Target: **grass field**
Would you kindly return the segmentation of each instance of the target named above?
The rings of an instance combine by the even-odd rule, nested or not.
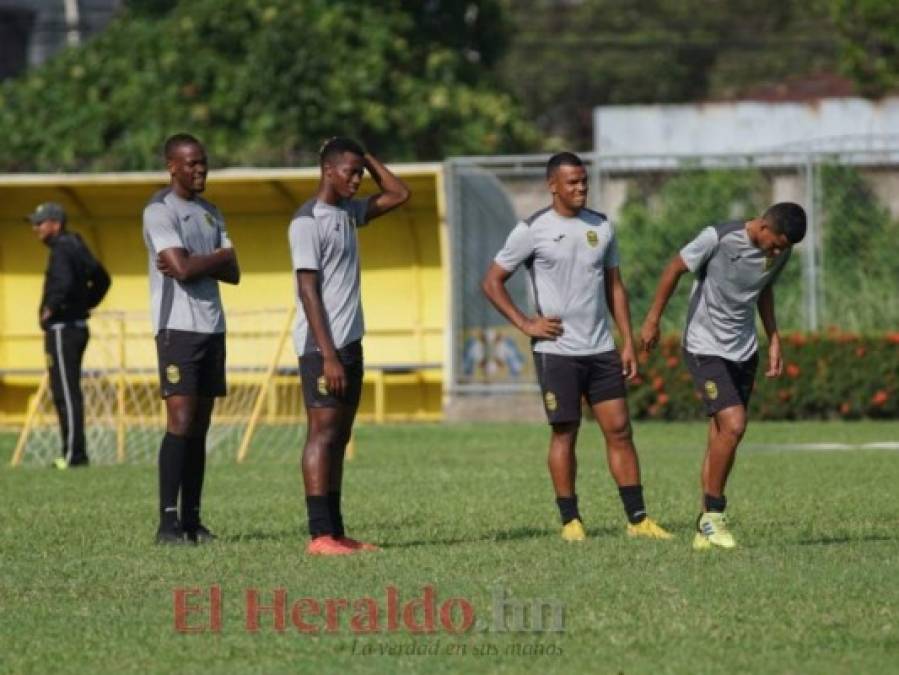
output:
[[[358,433],[359,456],[347,469],[344,507],[351,533],[383,544],[383,552],[335,560],[304,557],[303,511],[296,454],[258,453],[248,464],[213,463],[207,475],[206,521],[222,538],[212,546],[161,550],[151,543],[156,521],[156,473],[152,466],[93,467],[85,471],[0,470],[4,510],[0,534],[0,672],[183,673],[528,672],[641,673],[899,673],[899,453],[892,451],[778,451],[778,444],[828,441],[862,442],[899,440],[899,422],[760,424],[751,427],[728,492],[732,523],[742,547],[732,552],[693,553],[688,545],[698,503],[697,472],[705,428],[697,424],[646,424],[637,426],[649,511],[678,535],[674,543],[626,540],[622,509],[604,464],[597,430],[586,426],[581,437],[579,495],[590,539],[581,546],[562,543],[544,459],[547,430],[543,425],[424,426],[362,427]],[[396,587],[403,605],[433,586],[438,610],[451,596],[469,601],[479,624],[493,624],[494,594],[565,605],[562,632],[446,632],[418,635],[405,629],[386,631],[386,588]],[[173,588],[222,588],[221,631],[185,635],[175,630]],[[350,600],[336,631],[328,632],[323,616],[307,620],[322,629],[318,636],[300,633],[291,624],[290,605],[304,598]],[[256,633],[245,630],[245,592],[255,588],[267,605],[278,587],[287,592],[287,630],[275,631],[267,614]],[[357,634],[350,623],[353,601],[373,597],[379,609],[380,634]],[[209,623],[208,612],[188,615],[189,625]],[[3,461],[8,461],[12,437],[1,437]],[[432,653],[396,654],[414,648]]]

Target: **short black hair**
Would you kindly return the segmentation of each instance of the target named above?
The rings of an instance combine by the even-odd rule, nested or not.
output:
[[[332,137],[323,144],[319,153],[320,163],[322,166],[327,162],[331,162],[339,156],[348,152],[363,157],[365,152],[360,144],[354,140],[344,137]]]
[[[807,228],[807,220],[805,210],[799,205],[792,202],[781,202],[773,205],[766,210],[762,217],[765,221],[769,222],[776,233],[786,235],[791,244],[796,244],[802,241],[805,236]]]
[[[164,157],[166,160],[171,159],[176,149],[181,146],[190,144],[202,147],[202,143],[197,138],[190,134],[184,133],[178,133],[171,136],[165,141],[164,148]]]
[[[546,178],[550,180],[560,166],[584,166],[583,162],[579,156],[569,151],[564,151],[552,155],[548,161],[546,167]]]

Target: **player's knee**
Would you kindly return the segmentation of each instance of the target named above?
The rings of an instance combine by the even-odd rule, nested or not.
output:
[[[629,420],[625,417],[618,420],[614,420],[611,424],[607,425],[603,430],[607,442],[611,444],[620,444],[632,442],[632,428]]]
[[[723,424],[718,425],[721,432],[733,442],[739,442],[745,433],[747,422],[745,418],[735,418],[726,420]]]

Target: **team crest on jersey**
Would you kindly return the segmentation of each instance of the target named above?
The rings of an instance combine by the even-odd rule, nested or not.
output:
[[[329,392],[328,393],[327,382],[325,376],[320,376],[317,380],[317,390],[319,394],[323,396],[327,396]]]
[[[591,230],[586,231],[586,238],[588,243],[590,247],[596,247],[599,243],[599,238],[595,231]]]
[[[545,405],[548,411],[553,412],[558,408],[557,398],[553,392],[547,391],[544,396]]]
[[[715,381],[707,380],[704,385],[705,392],[707,396],[710,400],[716,400],[718,396],[718,389]]]
[[[174,384],[179,384],[181,377],[180,370],[177,365],[171,364],[166,367],[166,378],[169,383]]]

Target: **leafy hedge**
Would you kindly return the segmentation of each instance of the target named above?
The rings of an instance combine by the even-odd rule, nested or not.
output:
[[[820,419],[899,418],[899,331],[877,336],[863,336],[833,331],[825,334],[792,333],[782,336],[785,371],[779,379],[766,379],[767,350],[763,343],[760,352],[760,363],[750,409],[751,419],[783,420],[788,419]],[[640,374],[629,395],[632,416],[641,419],[682,420],[703,418],[703,407],[682,357],[679,337],[664,338],[659,348],[647,358],[641,356]]]

